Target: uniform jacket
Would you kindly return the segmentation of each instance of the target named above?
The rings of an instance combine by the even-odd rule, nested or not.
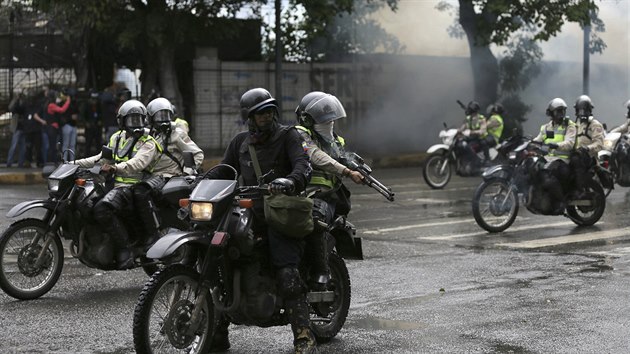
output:
[[[323,174],[320,178],[326,178],[332,180],[330,181],[334,186],[339,180],[339,176],[341,176],[346,167],[329,154],[333,154],[335,153],[326,151],[322,147],[320,140],[313,136],[313,132],[311,130],[301,126],[296,126],[304,141],[306,151],[310,159],[310,161],[314,170],[310,185],[316,183],[315,175]],[[334,144],[336,150],[340,153],[343,148],[343,144],[339,137],[335,136],[336,140],[329,150],[332,150]],[[339,158],[342,156],[337,156],[335,157]],[[324,173],[317,173],[320,171]]]
[[[591,157],[596,156],[599,151],[603,148],[605,132],[602,124],[591,116],[587,121],[583,122],[578,119],[577,128],[576,143],[575,148],[586,147],[588,150]]]
[[[617,127],[612,129],[610,132],[618,132],[622,134],[626,134],[630,132],[630,119],[627,119],[625,123]]]
[[[204,157],[204,153],[188,135],[186,132],[177,127],[175,123],[171,123],[171,132],[168,141],[163,133],[155,135],[157,140],[165,149],[159,156],[157,161],[152,170],[153,174],[160,175],[167,178],[184,174],[183,167],[183,152],[193,152],[195,163],[195,168],[201,167]],[[169,157],[166,151],[173,157]],[[174,157],[178,162],[173,161]]]
[[[120,130],[113,134],[109,141],[108,145],[120,158],[114,160],[124,160],[123,156],[128,156],[127,160],[118,162],[106,159],[101,160],[101,152],[93,156],[75,161],[75,163],[85,168],[91,168],[98,162],[111,164],[114,163],[116,170],[116,181],[115,186],[121,186],[130,185],[137,182],[143,178],[145,174],[149,173],[159,155],[162,148],[154,138],[144,136],[140,138],[133,145],[133,137],[127,137],[126,131]],[[127,154],[130,148],[132,151]]]
[[[459,131],[470,130],[470,136],[477,136],[482,138],[487,135],[487,131],[486,120],[482,114],[478,114],[474,116],[470,115],[466,117],[464,124],[460,127]]]
[[[557,159],[561,159],[566,162],[570,153],[574,148],[576,137],[576,126],[574,122],[567,118],[565,118],[561,124],[554,124],[552,120],[541,126],[539,133],[533,140],[534,141],[546,143],[556,143],[559,147],[549,155],[547,156],[547,160],[550,162]],[[553,139],[549,139],[545,136],[547,131],[553,131],[555,138]],[[562,140],[558,139],[563,136]]]

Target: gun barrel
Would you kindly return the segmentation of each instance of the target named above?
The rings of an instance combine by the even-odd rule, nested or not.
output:
[[[372,188],[374,189],[382,195],[388,200],[390,201],[394,201],[394,194],[391,190],[391,189],[387,187],[371,176],[367,175],[369,176],[365,176],[365,180],[367,185]]]

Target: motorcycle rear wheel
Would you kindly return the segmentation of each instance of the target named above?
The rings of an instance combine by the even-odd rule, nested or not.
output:
[[[440,153],[436,153],[431,155],[425,160],[423,168],[423,177],[426,183],[433,189],[441,189],[445,187],[450,180],[452,173],[452,168],[451,164],[448,160],[448,156]],[[443,171],[440,170],[444,167]],[[442,165],[446,164],[446,166]]]
[[[518,213],[519,205],[517,195],[514,191],[509,192],[510,188],[507,180],[500,178],[491,178],[481,183],[475,191],[472,203],[472,209],[475,220],[480,227],[491,233],[501,232],[510,227],[515,220]]]
[[[168,267],[155,273],[145,285],[139,296],[134,312],[133,325],[133,339],[136,352],[141,353],[179,352],[186,353],[205,353],[209,351],[215,327],[214,310],[209,294],[203,304],[201,322],[193,335],[186,334],[190,324],[190,317],[198,297],[199,274],[189,267],[177,264]]]
[[[601,185],[596,181],[591,179],[587,183],[586,188],[586,192],[590,197],[593,206],[582,206],[568,205],[566,209],[567,215],[575,224],[582,226],[590,226],[596,223],[600,219],[604,212],[606,203],[605,198],[605,193]]]
[[[47,225],[41,220],[29,218],[14,222],[0,237],[0,288],[10,296],[22,300],[29,300],[39,298],[51,290],[58,280],[62,272],[64,253],[62,241],[55,235],[44,253],[42,265],[35,265],[44,243],[44,236]],[[31,243],[37,235],[41,236],[36,244]]]
[[[319,344],[328,342],[337,335],[343,326],[347,317],[351,299],[351,287],[349,274],[344,261],[335,251],[329,255],[329,266],[331,278],[327,286],[327,290],[335,292],[334,301],[330,303],[320,303],[312,304],[312,306],[325,306],[325,309],[315,309],[315,311],[311,311],[310,327]],[[326,316],[317,315],[319,313],[326,313]]]

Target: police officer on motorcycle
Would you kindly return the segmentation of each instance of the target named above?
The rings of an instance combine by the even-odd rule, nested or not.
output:
[[[305,189],[311,174],[311,169],[307,155],[303,148],[301,136],[295,128],[282,125],[279,121],[279,113],[275,98],[264,88],[254,88],[244,93],[240,100],[242,118],[248,123],[248,131],[237,134],[232,140],[226,150],[222,162],[235,168],[246,185],[258,185],[258,180],[250,152],[250,145],[254,150],[263,176],[274,170],[263,182],[269,183],[270,192],[275,194],[284,192],[299,193]],[[272,262],[276,270],[276,275],[294,336],[295,353],[311,353],[317,350],[315,338],[309,327],[309,308],[306,298],[306,288],[300,276],[298,268],[304,249],[304,240],[289,237],[268,226],[265,221],[262,200],[257,200],[254,209],[255,218],[253,225],[254,233],[258,235],[266,235]],[[229,349],[228,330],[229,322],[225,319],[220,319],[212,341],[212,352]],[[216,169],[209,174],[207,178],[220,178],[229,179],[234,178],[227,169]]]
[[[470,142],[475,142],[480,145],[484,152],[485,162],[489,161],[489,153],[486,138],[488,134],[487,129],[487,124],[485,116],[480,113],[480,106],[478,102],[474,101],[470,101],[466,107],[465,112],[466,116],[465,121],[458,131],[462,133],[468,129],[469,133],[466,140]],[[471,149],[470,154],[473,153]]]
[[[183,156],[183,152],[193,152],[195,170],[201,167],[204,157],[204,153],[192,140],[184,130],[180,129],[173,120],[174,114],[170,101],[165,98],[160,97],[152,100],[147,106],[147,122],[150,128],[150,135],[155,138],[163,149],[152,167],[152,176],[135,185],[133,189],[134,204],[141,219],[147,235],[145,246],[151,246],[159,236],[158,231],[160,227],[160,222],[155,204],[151,195],[152,191],[161,189],[169,178],[186,174],[193,171],[185,171]]]
[[[574,147],[576,134],[576,124],[566,116],[567,104],[562,98],[554,98],[548,104],[546,115],[550,117],[550,121],[542,125],[539,134],[532,140],[546,144],[551,148],[550,153],[546,156],[547,164],[542,172],[538,177],[542,187],[547,191],[552,198],[553,202],[553,207],[552,214],[557,215],[562,214],[565,208],[563,184],[568,179],[570,171],[568,166],[569,156]]]
[[[363,176],[359,172],[351,170],[339,162],[344,153],[345,140],[334,132],[334,122],[346,116],[345,109],[335,96],[318,91],[314,91],[304,96],[296,110],[298,123],[297,128],[305,142],[305,147],[313,168],[313,173],[307,188],[309,195],[313,194],[314,207],[312,215],[330,225],[333,221],[336,213],[343,215],[348,214],[350,207],[349,198],[350,192],[343,186],[341,177],[348,177],[358,184],[363,183]],[[324,232],[316,226],[315,230],[306,237],[305,257],[311,266],[311,279],[315,281],[310,285],[317,290],[324,290],[329,278],[329,271],[325,243]]]
[[[142,103],[136,100],[128,100],[122,104],[118,111],[117,120],[120,129],[111,136],[107,145],[112,151],[114,160],[103,160],[107,163],[102,165],[101,172],[114,174],[114,188],[105,195],[94,207],[94,215],[96,220],[105,232],[109,234],[118,249],[116,260],[119,269],[127,269],[133,266],[135,255],[130,247],[128,231],[122,221],[121,215],[127,215],[132,212],[131,208],[133,201],[131,186],[141,181],[145,175],[150,174],[150,169],[162,150],[161,145],[152,137],[145,132],[146,108]],[[102,152],[94,156],[74,161],[83,168],[90,168],[102,160]]]
[[[627,110],[626,117],[626,122],[619,126],[611,130],[610,133],[618,132],[622,134],[626,134],[630,133],[630,100],[629,100],[624,104]]]
[[[574,176],[575,192],[574,198],[578,199],[583,197],[585,185],[586,173],[588,169],[591,165],[598,152],[603,148],[605,131],[602,124],[592,116],[592,111],[594,107],[589,96],[582,95],[578,97],[574,106],[575,110],[577,130],[575,149],[570,157],[570,164],[572,175]]]
[[[482,145],[485,160],[488,161],[490,160],[489,153],[489,148],[497,145],[500,141],[503,132],[504,124],[502,115],[504,114],[504,107],[500,103],[496,103],[491,105],[487,108],[487,112],[486,124],[487,134]]]

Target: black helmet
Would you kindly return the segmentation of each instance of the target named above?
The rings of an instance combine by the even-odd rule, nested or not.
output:
[[[545,114],[555,121],[559,121],[565,118],[567,106],[565,101],[560,98],[553,98],[549,103]]]
[[[267,108],[271,107],[275,108],[276,113],[278,109],[276,100],[266,89],[262,88],[255,88],[249,90],[242,95],[240,101],[241,116],[244,122],[254,113]]]
[[[474,101],[470,101],[467,106],[465,112],[466,115],[470,115],[474,113],[478,113],[480,110],[480,106],[478,102]]]
[[[320,98],[326,95],[326,93],[319,91],[312,91],[304,96],[301,100],[295,111],[298,123],[303,126],[308,127],[312,126],[313,122],[304,114],[304,112],[309,103],[318,98]]]
[[[630,100],[629,100],[627,101],[626,101],[625,105],[627,109],[627,118],[630,118]]]
[[[588,117],[592,114],[592,110],[594,107],[591,100],[589,96],[585,95],[580,95],[582,96],[579,96],[574,105],[576,117],[579,118]]]
[[[503,105],[499,103],[497,103],[493,105],[493,109],[492,113],[495,113],[501,115],[505,112]]]

